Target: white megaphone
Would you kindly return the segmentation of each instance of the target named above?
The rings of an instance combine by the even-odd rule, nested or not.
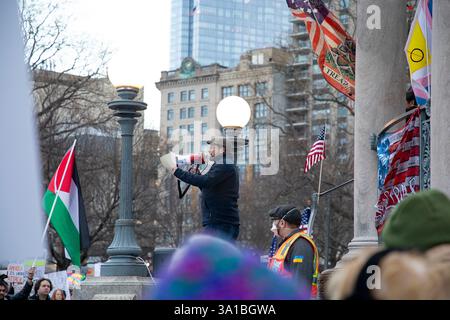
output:
[[[182,155],[178,155],[172,152],[170,152],[160,158],[162,164],[166,169],[170,170],[174,167],[178,167],[177,168],[189,166],[207,164],[207,158],[203,153],[196,154]]]

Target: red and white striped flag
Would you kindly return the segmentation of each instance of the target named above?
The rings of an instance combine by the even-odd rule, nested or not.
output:
[[[321,132],[317,140],[312,146],[307,156],[305,163],[304,172],[306,173],[317,163],[325,159],[325,130],[326,132],[325,125],[321,130]]]
[[[378,139],[377,153],[379,161],[379,196],[375,220],[378,234],[381,234],[382,230],[392,208],[407,196],[420,190],[420,111],[418,108],[411,116],[404,127],[394,132],[386,133]]]
[[[326,81],[336,89],[344,94],[351,99],[355,100],[355,62],[356,48],[355,43],[350,35],[345,29],[340,21],[325,5],[321,0],[286,0],[288,6],[291,10],[292,15],[304,22],[312,44],[312,48],[317,57],[318,64]]]

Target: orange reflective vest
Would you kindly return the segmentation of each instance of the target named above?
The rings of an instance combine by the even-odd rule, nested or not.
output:
[[[283,276],[288,277],[292,277],[291,273],[285,269],[284,263],[288,252],[293,243],[300,237],[308,241],[312,247],[314,252],[314,262],[313,260],[314,267],[314,271],[312,280],[311,293],[312,298],[317,298],[317,282],[319,270],[319,257],[318,250],[314,242],[310,237],[305,234],[301,232],[297,232],[284,242],[278,249],[273,257],[269,259],[268,265],[269,269],[273,270]]]

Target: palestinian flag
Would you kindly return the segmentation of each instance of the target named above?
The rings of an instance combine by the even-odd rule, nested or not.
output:
[[[83,200],[75,160],[75,142],[71,149],[65,155],[56,172],[50,182],[43,199],[45,212],[51,219],[50,221],[61,239],[68,253],[73,264],[81,267],[80,255],[82,250],[89,248],[89,235]],[[59,188],[59,194],[56,193]]]

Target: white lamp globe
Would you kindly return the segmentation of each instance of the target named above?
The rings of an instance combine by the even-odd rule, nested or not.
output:
[[[216,112],[216,116],[218,121],[223,128],[244,128],[250,120],[251,112],[250,106],[246,100],[240,97],[236,96],[228,96],[220,101],[217,107]]]
[[[143,70],[146,69],[141,65],[140,61],[144,61],[138,58],[134,52],[124,50],[126,51],[121,51],[115,54],[108,65],[108,77],[112,84],[117,88],[131,88],[142,89],[144,82],[144,74]]]

